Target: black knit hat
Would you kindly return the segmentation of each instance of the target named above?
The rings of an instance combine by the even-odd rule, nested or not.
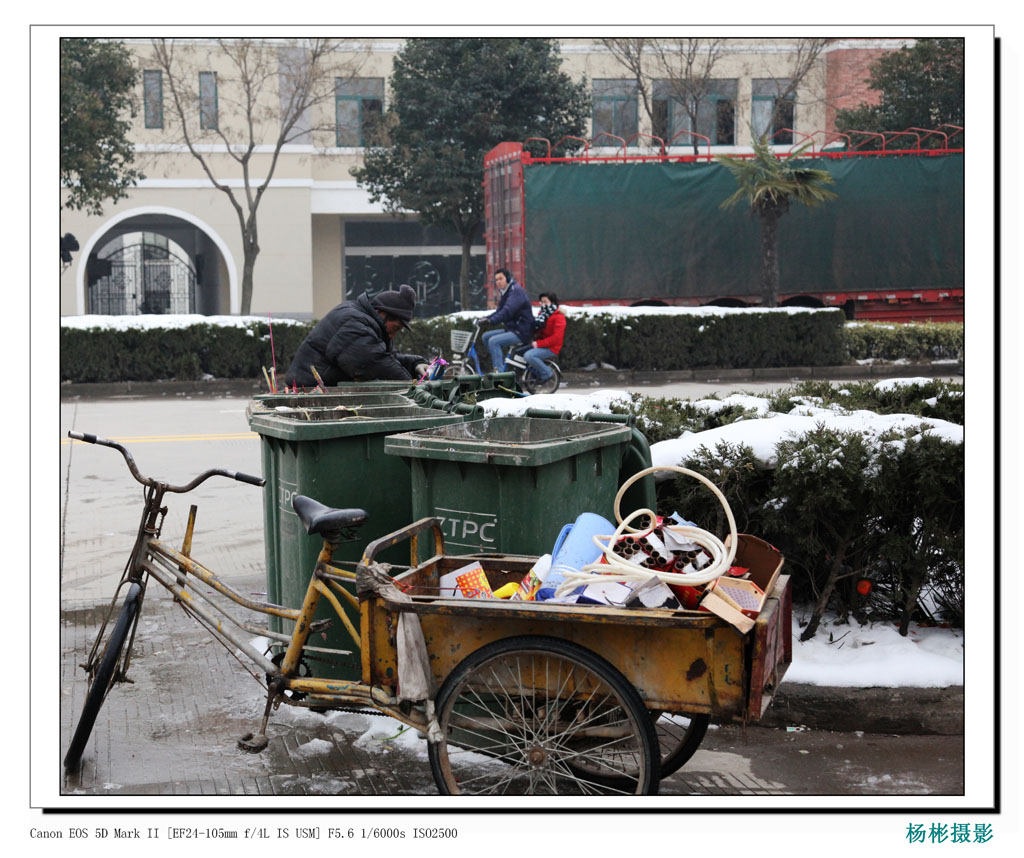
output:
[[[398,291],[390,290],[379,294],[371,300],[371,305],[375,308],[380,310],[401,321],[404,327],[409,328],[409,322],[412,318],[416,300],[415,290],[410,286],[402,284]]]

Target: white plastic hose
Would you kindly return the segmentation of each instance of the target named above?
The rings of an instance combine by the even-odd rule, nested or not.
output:
[[[562,596],[582,585],[613,582],[643,582],[655,577],[668,584],[691,586],[706,584],[727,572],[735,556],[737,541],[736,525],[732,511],[722,492],[709,480],[699,473],[677,466],[658,466],[645,469],[635,474],[620,487],[614,502],[615,517],[619,524],[614,534],[593,536],[593,541],[601,551],[605,561],[588,564],[577,571],[566,572],[565,579],[555,591],[555,598]],[[672,471],[690,476],[705,484],[716,496],[724,509],[730,528],[729,548],[712,533],[701,528],[679,525],[670,525],[673,533],[704,548],[711,556],[711,563],[698,572],[688,573],[665,572],[646,569],[615,554],[613,548],[624,533],[642,534],[650,530],[630,527],[630,522],[641,516],[648,516],[651,522],[656,521],[656,511],[640,508],[623,520],[620,511],[621,498],[632,484],[643,477],[661,470]]]

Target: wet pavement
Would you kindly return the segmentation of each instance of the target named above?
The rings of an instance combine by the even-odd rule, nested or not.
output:
[[[259,677],[253,678],[238,660],[181,611],[161,587],[152,586],[144,604],[129,675],[133,682],[115,687],[101,711],[79,772],[68,776],[56,765],[51,775],[60,795],[69,798],[97,796],[436,796],[424,742],[393,719],[361,712],[316,713],[283,705],[270,720],[268,749],[256,756],[237,750],[235,739],[258,728],[265,699]],[[182,483],[209,466],[260,474],[260,439],[248,432],[244,398],[175,396],[162,398],[75,399],[61,402],[60,697],[60,748],[65,750],[87,686],[81,663],[97,630],[100,611],[112,595],[135,534],[142,493],[115,450],[67,442],[68,428],[118,438],[130,448],[142,473]],[[798,724],[774,728],[713,726],[692,761],[661,784],[662,796],[961,795],[964,791],[964,736],[893,735],[804,729]],[[265,590],[262,501],[257,488],[228,480],[212,480],[186,498],[169,496],[163,538],[180,545],[190,502],[200,508],[192,554],[243,594]]]
[[[79,772],[62,776],[62,793],[67,796],[424,796],[437,795],[426,754],[427,743],[397,721],[382,715],[352,712],[319,713],[284,705],[272,716],[268,729],[270,744],[260,755],[242,752],[235,745],[237,738],[258,728],[265,700],[262,683],[181,609],[162,588],[151,586],[144,603],[129,674],[133,682],[114,687],[101,711]],[[679,772],[662,781],[660,796],[705,796],[960,795],[964,792],[963,736],[916,736],[713,725],[697,753]],[[61,635],[61,748],[66,748],[86,691],[85,673],[77,668],[96,631],[99,613],[95,608],[62,610]],[[233,582],[245,595],[262,591],[262,580],[245,576]]]

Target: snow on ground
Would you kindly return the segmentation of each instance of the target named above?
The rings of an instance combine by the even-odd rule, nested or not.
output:
[[[559,411],[571,411],[574,417],[579,417],[591,412],[610,413],[612,405],[629,406],[632,402],[631,395],[624,390],[603,389],[584,394],[537,394],[526,397],[506,398],[501,397],[486,400],[481,403],[487,416],[520,416],[527,408],[547,409]]]
[[[834,615],[827,615],[812,640],[800,643],[798,623],[801,611],[794,607],[793,661],[783,681],[823,686],[866,687],[945,687],[964,684],[964,630],[910,625],[908,636],[900,637],[896,624],[873,623],[862,627],[857,622],[838,624]]]

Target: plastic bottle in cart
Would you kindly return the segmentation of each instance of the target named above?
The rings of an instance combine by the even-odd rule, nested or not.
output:
[[[611,537],[615,531],[615,526],[610,521],[599,515],[591,513],[581,513],[574,523],[566,525],[562,530],[552,552],[551,568],[536,596],[538,602],[552,599],[558,587],[563,583],[567,572],[581,571],[582,567],[597,561],[602,556],[602,550],[594,541],[595,536]],[[565,597],[565,601],[572,601],[585,588],[581,585]]]

